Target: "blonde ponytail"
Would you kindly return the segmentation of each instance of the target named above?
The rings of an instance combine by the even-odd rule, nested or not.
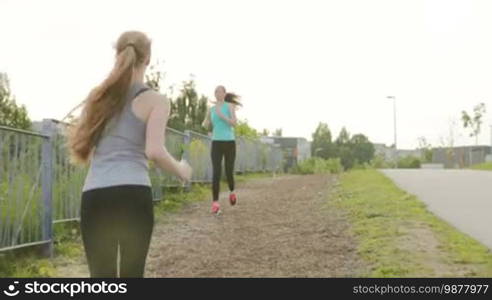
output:
[[[108,121],[115,115],[120,113],[124,105],[124,98],[131,84],[134,70],[138,66],[146,61],[150,55],[150,41],[143,33],[134,31],[123,33],[118,40],[116,47],[116,60],[113,69],[105,80],[99,85],[92,90],[86,100],[82,103],[83,107],[80,117],[73,120],[69,126],[68,131],[68,146],[72,163],[79,164],[87,164],[94,148]]]

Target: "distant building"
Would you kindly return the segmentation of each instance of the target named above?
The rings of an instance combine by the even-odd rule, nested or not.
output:
[[[464,168],[469,167],[473,165],[483,163],[487,161],[487,157],[491,157],[490,156],[492,152],[492,147],[488,146],[460,146],[462,147],[444,148],[437,148],[433,149],[433,155],[432,162],[435,163],[444,165],[445,168]]]
[[[294,166],[298,163],[302,161],[311,157],[311,143],[304,138],[300,137],[262,137],[260,141],[267,143],[271,143],[279,145],[283,151],[284,161],[284,170],[286,171]]]
[[[384,144],[380,143],[374,143],[375,152],[375,156],[380,156],[389,161],[393,160],[395,154],[394,153],[394,149],[393,147],[389,147]],[[412,156],[412,157],[421,158],[423,152],[419,149],[397,149],[396,154],[397,158],[399,159],[407,157]]]
[[[62,123],[59,121],[55,119],[49,119],[51,120],[53,125],[52,125],[56,130],[56,132],[60,133],[64,131],[65,127],[64,123]],[[43,122],[41,121],[33,121],[32,124],[32,130],[37,132],[42,133],[43,126]]]
[[[42,131],[42,122],[40,121],[33,121],[32,123],[32,127],[33,131],[40,132]]]
[[[373,143],[373,145],[375,149],[375,156],[379,156],[385,158],[383,159],[388,160],[392,158],[394,154],[393,153],[394,149],[390,147],[388,147],[384,144],[380,143]]]
[[[412,157],[421,158],[422,158],[422,151],[419,149],[398,149],[397,152],[398,158]]]

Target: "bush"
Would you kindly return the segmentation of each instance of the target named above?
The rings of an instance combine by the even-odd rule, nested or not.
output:
[[[397,167],[400,168],[406,168],[417,169],[421,167],[421,161],[420,159],[416,157],[408,156],[409,157],[405,157],[398,160]]]
[[[385,157],[381,155],[377,155],[371,160],[370,164],[372,168],[381,169],[389,168],[392,167],[393,164],[385,159]]]
[[[293,172],[299,174],[310,174],[331,173],[339,173],[343,171],[343,167],[339,158],[333,159],[325,159],[317,157],[312,157],[299,163],[293,168]]]
[[[363,170],[372,169],[374,168],[371,163],[364,162],[366,163],[361,164],[356,161],[356,162],[352,168],[354,170]]]
[[[330,158],[332,159],[325,160],[325,169],[331,173],[333,173],[337,174],[343,172],[343,167],[339,158]]]

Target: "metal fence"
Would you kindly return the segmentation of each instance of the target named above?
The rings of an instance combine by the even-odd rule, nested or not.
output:
[[[50,138],[40,134],[0,127],[0,249],[7,250],[21,244],[26,245],[42,244],[50,240],[46,233],[42,230],[50,225],[46,223],[45,212],[47,211],[43,196],[42,180],[46,171],[42,157],[46,152],[46,145]]]
[[[0,126],[0,251],[35,245],[42,245],[46,255],[52,255],[53,223],[78,220],[80,215],[81,191],[88,168],[71,165],[66,147],[65,129],[67,124],[46,118],[42,123],[41,133],[21,130]],[[168,128],[166,132],[166,148],[177,159],[185,158],[193,168],[192,183],[207,183],[212,181],[212,168],[210,156],[211,140],[208,136],[190,131],[182,132]],[[236,172],[280,171],[282,167],[282,152],[277,145],[265,144],[260,141],[237,137]],[[154,201],[161,200],[165,188],[180,185],[179,179],[155,167],[151,161],[149,172],[152,183]]]

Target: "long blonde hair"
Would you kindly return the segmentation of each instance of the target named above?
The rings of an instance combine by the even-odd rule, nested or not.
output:
[[[79,118],[73,118],[68,128],[68,138],[67,143],[70,153],[70,159],[72,163],[79,164],[87,164],[95,146],[108,121],[115,115],[120,113],[124,105],[124,98],[130,86],[135,68],[144,64],[148,65],[150,57],[151,41],[144,33],[136,31],[130,31],[122,33],[115,46],[116,54],[116,60],[113,69],[105,80],[91,91],[86,99],[83,103],[83,108]]]

